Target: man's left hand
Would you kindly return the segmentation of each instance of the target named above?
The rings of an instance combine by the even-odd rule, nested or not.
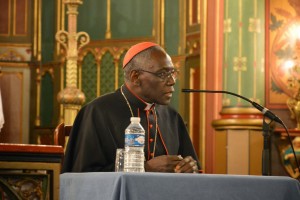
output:
[[[197,161],[192,158],[191,156],[188,156],[186,157],[178,163],[174,169],[175,173],[198,173],[199,169],[198,171]]]

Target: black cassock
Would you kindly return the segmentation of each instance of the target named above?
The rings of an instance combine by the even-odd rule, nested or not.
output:
[[[141,117],[141,123],[145,130],[145,158],[147,160],[160,155],[172,155],[191,156],[198,161],[198,165],[200,170],[200,165],[196,154],[190,139],[185,125],[181,117],[177,111],[168,106],[155,104],[155,105],[148,105],[136,96],[124,84],[122,88],[112,93],[104,95],[92,101],[82,108],[77,115],[73,125],[66,150],[62,172],[75,172],[114,171],[116,148],[124,148],[124,136],[126,127],[130,124],[130,118],[132,115]]]

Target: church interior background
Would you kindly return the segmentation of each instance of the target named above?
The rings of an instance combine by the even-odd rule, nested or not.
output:
[[[291,131],[292,138],[300,134],[297,130],[297,93],[299,89],[299,69],[297,72],[300,44],[299,28],[300,2],[293,0],[135,0],[0,0],[0,85],[5,123],[0,134],[0,143],[35,144],[53,145],[53,131],[60,122],[71,123],[79,108],[99,96],[115,90],[123,84],[122,61],[124,55],[130,46],[141,41],[153,41],[164,47],[171,56],[175,66],[180,70],[180,77],[176,85],[176,91],[170,105],[178,110],[185,120],[196,150],[206,173],[245,174],[262,174],[261,154],[263,147],[262,125],[263,115],[249,103],[240,98],[226,94],[182,93],[180,89],[185,88],[230,91],[246,97],[266,107],[280,117]],[[272,133],[272,175],[289,175],[283,166],[280,154],[289,142],[278,124],[271,123]],[[295,61],[288,70],[282,64],[289,60]]]

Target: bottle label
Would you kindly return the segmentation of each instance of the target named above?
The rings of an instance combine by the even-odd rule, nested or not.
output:
[[[144,134],[125,134],[125,146],[132,146],[139,147],[143,146],[145,141],[145,137]]]

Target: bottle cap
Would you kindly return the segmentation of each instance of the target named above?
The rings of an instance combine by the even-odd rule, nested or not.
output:
[[[132,122],[139,123],[140,121],[140,117],[131,117],[130,120]]]

